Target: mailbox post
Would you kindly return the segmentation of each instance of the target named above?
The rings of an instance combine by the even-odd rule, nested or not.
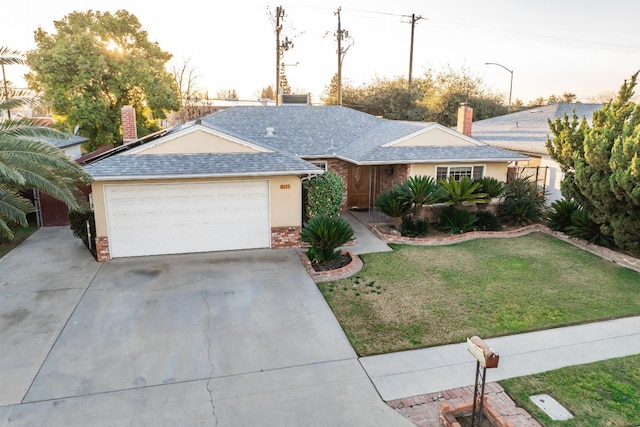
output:
[[[483,412],[484,393],[486,380],[486,369],[491,368],[497,368],[499,360],[499,355],[492,350],[481,338],[474,336],[467,340],[468,346],[468,350],[474,357],[477,361],[474,394],[473,408],[471,424],[472,427],[480,427],[482,422]]]

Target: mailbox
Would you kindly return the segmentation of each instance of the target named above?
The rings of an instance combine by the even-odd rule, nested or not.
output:
[[[499,355],[492,350],[482,339],[477,336],[472,337],[467,339],[468,346],[468,350],[480,364],[483,368],[497,368],[499,360]]]

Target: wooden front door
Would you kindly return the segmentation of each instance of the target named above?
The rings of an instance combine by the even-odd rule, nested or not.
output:
[[[348,192],[347,201],[347,208],[367,208],[371,207],[379,191],[377,178],[378,168],[370,166],[361,166],[349,164],[349,176],[347,188]]]

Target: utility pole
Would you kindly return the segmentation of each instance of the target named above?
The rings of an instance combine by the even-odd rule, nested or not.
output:
[[[277,6],[275,15],[276,21],[275,25],[276,39],[276,71],[275,98],[275,103],[277,107],[279,100],[279,92],[280,70],[280,59],[281,55],[280,46],[280,33],[282,29],[282,25],[280,21],[284,18],[284,10],[281,6]]]
[[[345,49],[342,48],[342,40],[348,38],[348,31],[341,29],[341,19],[340,14],[341,10],[340,6],[334,14],[338,17],[338,26],[336,34],[337,44],[338,64],[337,81],[338,101],[338,105],[342,106],[342,63],[347,50],[352,45],[350,45]]]
[[[414,31],[416,22],[421,19],[425,19],[421,16],[417,16],[417,18],[415,14],[411,14],[411,31],[410,52],[409,69],[408,80],[408,84],[409,90],[411,89],[412,79],[413,56],[414,42]]]
[[[282,44],[280,41],[280,35],[282,28],[282,21],[284,20],[285,12],[282,6],[278,6],[275,13],[276,51],[276,73],[275,96],[275,100],[276,106],[279,105],[280,86],[281,70],[280,61],[283,55],[283,52],[293,48],[293,42],[286,37]]]

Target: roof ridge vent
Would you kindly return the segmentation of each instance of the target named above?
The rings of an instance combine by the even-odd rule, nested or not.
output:
[[[273,127],[266,127],[266,136],[269,137],[274,137],[275,135],[275,128]]]

